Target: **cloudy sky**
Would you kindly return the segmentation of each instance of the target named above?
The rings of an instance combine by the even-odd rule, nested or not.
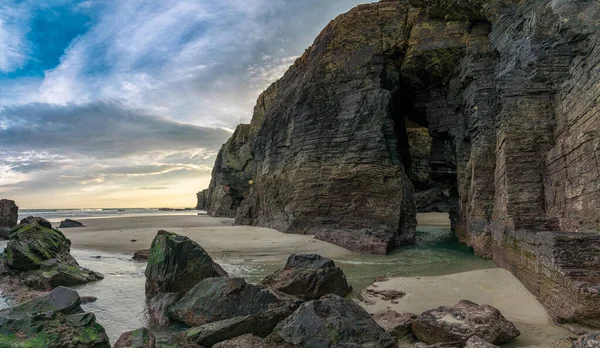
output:
[[[336,16],[367,0],[96,0],[82,1],[60,0],[0,0],[0,198],[14,199],[23,208],[164,207],[195,206],[195,192],[208,186],[215,154],[239,122],[249,122],[256,97],[264,88],[277,79],[310,44],[323,27]]]

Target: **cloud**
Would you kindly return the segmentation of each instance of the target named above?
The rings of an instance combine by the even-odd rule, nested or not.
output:
[[[26,35],[28,31],[27,25],[29,14],[24,5],[14,1],[8,0],[0,0],[0,73],[6,73],[11,72],[23,66],[27,61],[30,48],[26,39]]]
[[[62,154],[76,154],[101,158],[120,157],[146,153],[159,150],[215,149],[229,137],[231,132],[225,129],[187,125],[149,114],[141,110],[128,108],[119,102],[99,102],[84,104],[57,105],[36,103],[19,106],[4,107],[0,112],[0,147],[7,150],[20,151],[36,150],[52,151]]]

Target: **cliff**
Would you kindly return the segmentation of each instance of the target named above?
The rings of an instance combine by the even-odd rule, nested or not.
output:
[[[251,164],[242,170],[224,165],[232,152],[224,147],[214,169],[209,204],[229,206],[227,217],[235,215],[238,223],[270,227],[289,233],[306,233],[360,252],[382,253],[414,240],[415,211],[448,210],[455,233],[480,256],[492,259],[515,274],[538,297],[555,320],[600,328],[600,150],[600,4],[596,1],[538,0],[484,0],[386,1],[359,6],[331,22],[282,78],[259,98],[247,140],[240,148]],[[233,185],[223,173],[247,174],[239,189],[241,201],[231,205],[225,187]]]

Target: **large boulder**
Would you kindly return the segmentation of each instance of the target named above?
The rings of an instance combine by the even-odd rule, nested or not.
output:
[[[0,202],[0,228],[11,228],[17,226],[18,216],[18,207],[13,200],[2,199]]]
[[[53,229],[48,221],[42,218],[28,217],[10,232],[8,244],[3,257],[7,270],[20,277],[25,284],[37,290],[50,290],[59,286],[68,286],[79,285],[103,279],[102,274],[80,267],[76,260],[70,254],[70,241],[59,230]]]
[[[146,278],[145,290],[148,313],[152,321],[162,325],[169,324],[167,313],[168,308],[176,302],[188,291],[202,280],[207,278],[227,276],[227,274],[206,252],[202,247],[187,237],[164,231],[159,231],[152,243],[149,255],[147,267],[145,272]]]
[[[175,320],[191,326],[199,326],[208,323],[242,316],[255,315],[275,307],[280,304],[281,300],[273,294],[254,285],[246,283],[243,278],[232,278],[219,277],[204,279],[189,291],[169,310],[171,317]]]
[[[62,221],[61,222],[59,228],[73,228],[84,227],[83,223],[70,219],[66,219]]]
[[[80,306],[81,302],[78,293],[65,287],[58,287],[46,295],[41,296],[17,306],[0,310],[0,347],[14,348],[23,347],[65,347],[84,348],[88,347],[101,348],[110,348],[109,340],[103,327],[96,323],[94,313],[85,313]]]
[[[340,268],[335,266],[333,260],[315,254],[305,255],[297,255],[293,254],[288,259],[284,268],[265,278],[261,284],[290,295],[293,295],[305,301],[318,299],[327,294],[335,294],[343,297],[352,291],[352,287],[349,285],[343,272]]]
[[[353,301],[344,299],[336,295],[326,295],[319,300],[311,301],[303,304],[290,316],[278,324],[269,338],[270,341],[281,342],[296,347],[328,347],[332,348],[355,347],[391,348],[396,346],[395,340],[381,327],[376,323],[366,311]]]
[[[414,320],[412,328],[413,334],[421,341],[430,344],[449,342],[458,342],[465,344],[471,337],[476,336],[490,343],[497,344],[508,342],[520,335],[515,325],[502,316],[499,310],[489,305],[479,305],[469,301],[463,300],[453,307],[444,306],[424,312]]]
[[[154,334],[145,328],[141,328],[133,331],[127,332],[122,334],[112,348],[156,348],[156,338]]]

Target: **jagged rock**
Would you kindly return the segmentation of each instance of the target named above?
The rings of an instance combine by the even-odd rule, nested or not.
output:
[[[18,216],[18,207],[14,201],[10,200],[2,199],[0,202],[0,229],[5,228],[11,228],[17,226]]]
[[[73,290],[62,287],[58,287],[46,295],[35,298],[18,306],[0,310],[0,347],[77,347],[82,348],[86,347],[105,348],[110,347],[109,340],[103,327],[95,322],[95,317],[93,313],[86,313],[81,309],[79,295]]]
[[[368,313],[353,301],[344,299],[336,295],[326,295],[319,300],[311,301],[303,304],[290,316],[277,325],[272,334],[270,340],[280,340],[294,347],[376,347],[396,347],[396,341],[388,334],[374,321]]]
[[[499,347],[486,341],[482,339],[477,336],[472,336],[466,343],[466,344],[465,348],[499,348]]]
[[[187,237],[164,231],[159,231],[152,243],[147,266],[145,273],[146,278],[145,291],[148,313],[152,321],[162,325],[169,323],[167,312],[168,308],[180,299],[186,292],[194,287],[197,283],[206,278],[226,276],[227,274],[206,252],[202,247]]]
[[[373,318],[377,324],[384,328],[387,333],[396,338],[401,338],[409,334],[412,330],[412,325],[415,318],[416,320],[416,315],[409,313],[399,313],[393,310],[389,309],[387,311],[379,313],[374,314]]]
[[[187,344],[191,343],[203,346],[211,346],[216,343],[237,337],[242,335],[251,334],[264,338],[271,333],[278,323],[293,313],[297,306],[287,303],[283,303],[271,309],[251,315],[234,317],[234,318],[211,322],[197,327],[192,328],[180,334],[180,341]]]
[[[247,284],[243,278],[230,278],[218,277],[216,278],[207,278],[201,281],[189,291],[174,305],[170,308],[169,313],[173,319],[191,326],[199,326],[207,323],[249,315],[254,315],[266,311],[281,302],[275,295],[252,284]]]
[[[208,204],[207,200],[208,196],[208,188],[197,193],[197,201],[196,210],[207,210],[208,208]]]
[[[261,284],[290,295],[293,295],[305,301],[318,299],[327,294],[335,294],[343,297],[352,291],[352,287],[348,284],[345,276],[343,272],[340,268],[335,266],[333,260],[315,254],[305,255],[297,255],[293,254],[288,259],[284,268],[265,278]]]
[[[449,342],[458,342],[464,344],[473,336],[477,336],[490,343],[499,344],[509,342],[521,334],[512,323],[503,317],[500,311],[488,305],[478,305],[469,301],[463,300],[453,307],[445,306],[424,312],[414,320],[412,328],[413,334],[421,341],[430,344]]]
[[[20,224],[11,231],[4,258],[6,268],[19,276],[25,284],[37,290],[50,290],[59,286],[66,286],[79,285],[103,279],[103,276],[99,273],[80,267],[76,260],[70,254],[70,242],[59,230],[53,229],[48,221],[42,218],[29,217],[22,220]]]
[[[145,328],[141,328],[136,330],[128,332],[123,333],[116,342],[113,346],[113,348],[155,348],[156,338],[154,334]]]
[[[248,335],[243,335],[230,340],[224,341],[216,344],[211,347],[213,348],[258,348],[262,347],[263,343],[263,339],[259,337],[255,336],[251,334],[246,334]]]
[[[577,341],[572,343],[572,348],[595,348],[600,347],[600,333],[591,333],[593,334],[588,334],[580,336],[577,340]]]
[[[80,222],[74,220],[68,219],[63,220],[65,221],[61,221],[59,228],[73,228],[84,227],[84,225]]]

